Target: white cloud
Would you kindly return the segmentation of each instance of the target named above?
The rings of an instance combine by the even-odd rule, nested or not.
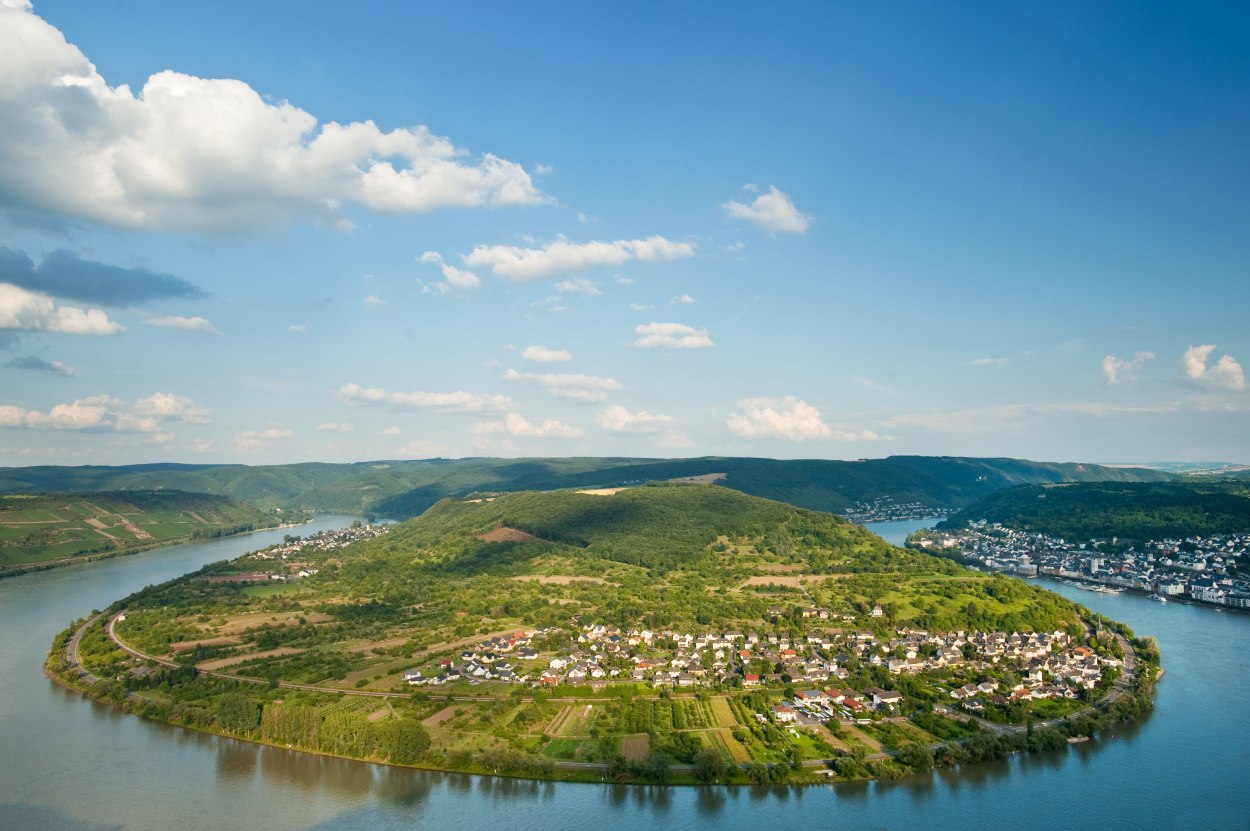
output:
[[[307,334],[313,329],[310,323],[305,322],[305,323],[292,324],[288,326],[286,331],[291,334]]]
[[[145,322],[151,325],[166,328],[171,328],[193,332],[198,332],[217,335],[222,334],[208,320],[201,316],[188,317],[172,316],[165,316],[150,319]]]
[[[971,366],[1002,366],[1007,363],[1007,359],[999,356],[989,357],[974,359],[967,363]]]
[[[535,424],[519,414],[514,412],[506,415],[503,420],[479,422],[470,429],[474,435],[486,435],[500,433],[519,438],[572,438],[582,435],[581,431],[565,423],[552,419],[545,420],[540,424]]]
[[[355,427],[352,423],[334,422],[327,422],[317,426],[316,429],[320,431],[346,433],[355,431]]]
[[[1136,382],[1138,372],[1145,363],[1155,357],[1153,353],[1146,351],[1136,353],[1132,358],[1118,358],[1112,355],[1106,355],[1102,361],[1102,369],[1105,381],[1108,385],[1129,384]]]
[[[168,441],[173,435],[167,430],[170,423],[207,423],[211,411],[186,397],[159,392],[129,405],[108,395],[100,395],[54,405],[46,412],[9,405],[0,405],[0,427],[22,427],[34,429],[77,430],[102,430],[150,434],[160,442]]]
[[[714,345],[706,329],[696,329],[688,325],[673,323],[652,322],[647,324],[641,324],[635,327],[635,333],[640,336],[635,342],[635,346],[643,347],[683,348],[689,349],[710,347]]]
[[[1224,354],[1213,366],[1207,367],[1207,360],[1215,349],[1215,345],[1190,346],[1181,358],[1181,364],[1187,376],[1191,379],[1201,381],[1213,387],[1234,390],[1241,390],[1245,388],[1244,370],[1238,361],[1228,354]]]
[[[764,230],[774,232],[803,233],[809,228],[811,221],[810,217],[800,212],[786,194],[772,186],[768,192],[760,195],[753,201],[748,204],[731,200],[721,206],[730,217],[749,221]]]
[[[586,278],[571,278],[560,282],[555,285],[556,291],[562,294],[580,294],[588,296],[601,296],[602,292],[593,281]]]
[[[241,80],[201,78],[167,70],[150,76],[136,95],[127,85],[111,87],[82,52],[67,42],[61,32],[28,10],[0,6],[0,148],[0,193],[12,208],[130,228],[203,231],[249,231],[271,224],[306,218],[348,228],[341,205],[349,201],[379,212],[423,212],[448,207],[498,206],[550,202],[520,165],[488,153],[473,162],[449,140],[421,126],[383,131],[372,121],[319,123],[315,116],[287,102],[269,100]]]
[[[444,392],[431,392],[419,391],[405,392],[389,391],[379,388],[365,388],[351,382],[339,389],[336,395],[341,402],[349,404],[383,404],[392,406],[416,408],[433,408],[448,411],[502,411],[512,407],[512,401],[507,396],[469,393],[464,391]]]
[[[522,358],[537,362],[566,362],[572,360],[572,354],[565,350],[550,349],[544,346],[531,345],[525,348],[522,354]]]
[[[543,374],[524,372],[508,369],[503,376],[506,380],[541,384],[548,393],[558,397],[587,402],[598,402],[604,400],[609,392],[621,389],[621,384],[614,379],[580,374]]]
[[[637,312],[646,310],[652,307],[644,304],[635,303],[630,303],[627,307],[632,311]]]
[[[689,305],[694,304],[698,301],[689,294],[683,294],[669,299],[669,304]]]
[[[397,436],[402,434],[402,430],[397,426],[390,426],[383,429],[379,433],[379,435],[388,436]]]
[[[236,433],[234,437],[234,444],[237,450],[244,451],[254,451],[269,447],[274,440],[289,438],[295,435],[291,429],[272,427],[261,431],[249,430]]]
[[[418,258],[418,262],[438,264],[445,280],[435,285],[441,293],[447,294],[456,289],[463,290],[475,289],[480,287],[481,281],[479,277],[471,271],[460,269],[445,262],[440,253],[433,251],[426,251]]]
[[[387,301],[375,295],[368,295],[361,301],[363,305],[370,307],[380,307],[386,305]]]
[[[111,320],[103,310],[57,305],[52,298],[46,295],[32,292],[8,283],[0,283],[0,329],[10,329],[80,335],[112,335],[123,330],[122,326]]]
[[[652,433],[664,431],[673,419],[667,415],[654,415],[644,411],[632,412],[620,405],[612,405],[597,415],[597,422],[602,428],[611,432],[626,433]]]
[[[517,281],[528,281],[559,274],[573,273],[597,266],[615,266],[633,260],[653,262],[671,260],[693,256],[695,247],[689,243],[671,241],[661,236],[653,236],[645,239],[575,243],[563,238],[539,248],[525,248],[514,246],[478,246],[463,258],[468,266],[488,266],[498,276]]]
[[[881,437],[870,431],[855,433],[832,429],[823,423],[820,412],[816,408],[793,396],[781,398],[757,397],[738,401],[738,411],[728,416],[727,425],[732,433],[749,438],[778,438],[793,441],[828,438],[846,441],[868,441],[877,440]]]

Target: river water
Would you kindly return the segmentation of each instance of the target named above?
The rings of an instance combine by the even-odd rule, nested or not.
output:
[[[92,703],[47,681],[40,666],[52,637],[73,619],[142,587],[279,540],[286,531],[277,530],[0,580],[0,774],[0,829],[139,830],[320,829],[515,829],[553,831],[601,826],[617,829],[948,829],[1250,829],[1250,659],[1250,616],[1175,603],[1161,604],[1139,595],[1105,595],[1054,585],[1062,593],[1159,639],[1168,673],[1159,686],[1156,711],[1146,722],[1065,750],[888,783],[787,788],[672,788],[538,783],[406,770],[316,757],[175,729]],[[344,526],[351,518],[323,517],[297,533]],[[876,528],[893,538],[925,523]]]

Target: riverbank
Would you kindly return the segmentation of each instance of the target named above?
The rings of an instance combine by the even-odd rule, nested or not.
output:
[[[96,676],[86,669],[78,651],[85,635],[97,625],[111,645],[142,663],[143,676],[161,672],[173,679],[190,675],[211,678],[216,684],[247,685],[337,696],[401,702],[425,700],[423,696],[368,690],[351,690],[261,679],[229,673],[200,671],[138,651],[118,638],[114,625],[125,614],[115,610],[98,614],[59,635],[45,667],[52,680],[89,698],[153,720],[209,734],[334,758],[417,769],[562,782],[604,782],[683,785],[788,783],[801,784],[900,778],[937,769],[1002,758],[1020,752],[1054,751],[1076,740],[1083,741],[1110,726],[1135,720],[1152,708],[1153,683],[1161,675],[1152,643],[1147,661],[1141,660],[1126,632],[1114,632],[1123,654],[1123,673],[1099,701],[1062,717],[1023,725],[1004,725],[976,719],[987,731],[959,741],[909,744],[903,748],[872,753],[839,751],[835,756],[776,764],[744,763],[707,767],[707,759],[697,764],[628,765],[620,758],[612,763],[550,759],[500,751],[471,754],[428,754],[402,761],[375,753],[354,755],[278,742],[221,728],[218,724],[188,723],[169,717],[166,703]],[[448,696],[434,704],[431,713],[459,704],[503,703],[504,699],[487,696]],[[561,705],[590,708],[612,702],[612,698],[553,698]],[[534,697],[512,695],[508,702],[534,702]],[[663,696],[639,696],[638,700],[660,700]]]

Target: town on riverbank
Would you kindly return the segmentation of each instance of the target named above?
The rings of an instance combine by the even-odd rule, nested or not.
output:
[[[1250,533],[1216,534],[1131,542],[1113,537],[1074,541],[1041,533],[1019,531],[994,522],[973,521],[966,530],[920,530],[908,537],[908,546],[988,569],[1026,577],[1044,576],[1075,581],[1106,590],[1133,590],[1150,593],[1157,599],[1189,600],[1250,611],[1250,581],[1241,570],[1243,562],[1250,563]]]

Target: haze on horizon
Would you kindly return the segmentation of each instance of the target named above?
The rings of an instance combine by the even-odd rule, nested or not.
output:
[[[0,416],[0,465],[338,461],[445,456],[729,455],[835,459],[917,454],[1121,462],[1149,459],[1250,461],[1247,310],[1250,306],[1250,10],[1242,3],[1059,3],[1042,6],[810,3],[779,8],[646,4],[615,8],[566,3],[337,7],[287,3],[93,4],[0,0]]]

